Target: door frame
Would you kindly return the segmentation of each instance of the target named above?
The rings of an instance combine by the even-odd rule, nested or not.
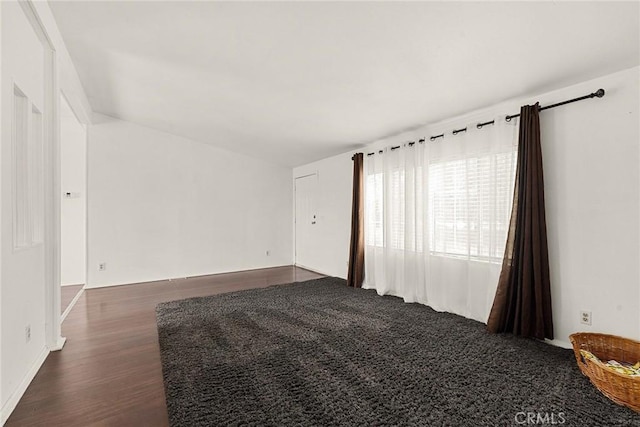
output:
[[[84,258],[85,260],[83,268],[83,287],[65,310],[60,316],[60,323],[62,323],[77,300],[79,296],[85,289],[88,282],[88,274],[89,270],[88,257],[89,248],[88,243],[88,234],[89,230],[88,223],[88,192],[88,165],[89,157],[88,146],[89,140],[88,136],[89,130],[87,124],[83,123],[78,112],[74,108],[63,88],[59,89],[59,100],[64,100],[74,116],[76,121],[83,127],[84,131],[85,152],[84,163],[85,161],[84,198],[84,219],[85,223],[84,230]],[[58,197],[62,196],[62,180],[61,176],[62,170],[62,158],[60,155],[60,167],[58,177],[60,181],[60,189]],[[60,235],[60,239],[58,247],[60,255],[60,270],[62,262],[62,234]],[[62,202],[60,202],[60,219],[59,224],[61,234],[62,233],[62,224],[61,226],[62,216]],[[61,155],[62,152],[62,133],[60,128],[59,149]],[[58,289],[61,290],[62,284],[62,278],[60,275]],[[60,105],[59,112],[63,109]],[[59,311],[63,311],[61,306]]]
[[[44,105],[43,118],[44,122],[43,139],[45,149],[44,154],[44,165],[43,176],[45,180],[44,203],[45,296],[45,342],[49,351],[61,350],[66,340],[61,334],[60,315],[61,296],[60,287],[60,214],[61,210],[60,193],[60,163],[59,100],[57,58],[55,47],[31,0],[24,0],[19,3],[26,17],[43,46],[44,52]]]

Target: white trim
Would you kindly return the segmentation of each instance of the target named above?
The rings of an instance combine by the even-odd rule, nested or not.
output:
[[[302,175],[298,176],[294,176],[294,180],[308,177],[316,175],[314,176],[318,177],[319,174],[318,171],[314,171],[316,172],[309,173]]]
[[[3,349],[2,347],[1,332],[0,335],[0,426],[4,424],[4,409],[1,407],[3,399],[2,388],[3,381],[2,372],[2,353]],[[2,168],[2,154],[1,154],[3,146],[6,142],[2,140],[2,132],[0,132],[0,190],[2,187],[2,177],[3,173]],[[0,51],[0,100],[2,97],[3,92],[2,87],[2,55]],[[0,304],[0,332],[2,329],[2,304]],[[0,102],[0,125],[3,118],[2,102]],[[2,258],[0,254],[0,284],[1,286],[2,268]],[[0,25],[2,25],[2,5],[0,5]],[[0,46],[2,46],[2,31],[0,31]],[[2,222],[2,209],[0,209],[0,225]],[[0,191],[0,198],[2,197],[1,190]],[[2,235],[2,231],[0,231],[0,235]]]
[[[60,320],[60,210],[60,176],[59,172],[60,164],[59,135],[59,102],[57,61],[56,50],[32,0],[26,0],[19,2],[25,15],[32,26],[34,31],[41,41],[45,54],[44,94],[43,117],[43,143],[46,150],[43,158],[45,183],[50,182],[50,187],[45,187],[44,198],[45,225],[43,239],[45,243],[45,343],[48,348],[61,348],[64,343],[64,339],[61,335]]]
[[[294,176],[292,178],[292,190],[293,196],[292,200],[293,222],[292,236],[293,240],[292,245],[293,243],[293,256],[292,263],[296,266],[297,256],[297,197],[296,180],[299,178]]]
[[[249,268],[238,270],[225,270],[217,272],[198,274],[192,276],[168,278],[156,278],[147,280],[123,283],[114,283],[98,285],[85,285],[83,290],[103,288],[111,287],[124,286],[145,284],[159,282],[183,280],[218,275],[222,274],[239,273],[251,271],[287,267],[293,267],[296,265],[288,264],[283,264],[279,265],[267,266]]]
[[[75,119],[78,123],[86,128],[86,125],[81,121],[80,117],[71,104],[68,97],[66,96],[65,91],[61,88],[60,87],[59,93],[62,98],[64,98],[64,100],[71,111]]]
[[[58,341],[52,346],[49,349],[50,352],[57,351],[61,351],[64,346],[66,342],[66,337],[60,337]]]
[[[51,348],[58,347],[62,339],[59,317],[61,305],[61,266],[60,261],[61,235],[61,225],[60,221],[61,209],[60,192],[61,194],[60,157],[60,141],[59,96],[57,78],[57,67],[56,52],[51,50],[52,81],[49,94],[51,111],[50,119],[51,133],[50,142],[51,158],[50,170],[52,185],[50,189],[51,193],[49,238],[50,245],[47,252],[48,263],[50,267],[49,286],[50,290],[48,294],[47,306],[50,311],[47,314],[47,318],[50,323],[50,331],[47,344]]]
[[[76,294],[60,317],[60,324],[64,321],[71,310],[75,305],[81,296],[84,292],[84,285]]]
[[[89,134],[90,126],[85,124],[85,160],[84,158],[85,166],[85,204],[84,208],[85,230],[85,249],[84,258],[85,256],[84,281],[85,287],[83,287],[83,291],[89,282],[89,258],[90,254],[89,243],[89,200],[90,196],[89,179]]]
[[[10,396],[0,410],[2,416],[0,424],[4,425],[8,418],[15,408],[26,391],[29,385],[46,359],[50,351],[45,347],[43,347],[37,358],[18,386]]]
[[[573,349],[572,345],[568,342],[562,340],[556,339],[551,340],[545,339],[544,342],[550,345],[567,349]]]
[[[330,274],[302,265],[297,263],[293,266],[300,268],[319,274],[329,277],[335,277],[331,274]]]
[[[59,97],[64,98],[64,99],[76,120],[84,129],[85,149],[85,156],[84,160],[85,164],[85,190],[84,216],[85,223],[84,256],[85,260],[84,267],[84,281],[83,285],[88,283],[89,271],[89,247],[88,243],[89,229],[88,213],[89,193],[89,179],[88,174],[89,152],[89,127],[81,121],[77,112],[62,88],[59,89]],[[60,252],[60,266],[62,262],[61,256],[62,252],[62,237],[60,236],[58,248]],[[62,160],[60,157],[60,173],[58,174],[60,181],[60,188],[61,186]],[[60,286],[73,286],[78,284],[68,284],[60,283]],[[65,316],[63,312],[60,322],[64,321]],[[60,230],[62,218],[60,213]],[[62,143],[62,137],[60,134],[60,144]],[[62,151],[61,145],[60,146],[60,154]]]

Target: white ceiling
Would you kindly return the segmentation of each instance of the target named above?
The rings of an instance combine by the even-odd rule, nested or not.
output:
[[[346,151],[388,135],[524,95],[544,92],[640,64],[639,2],[375,2],[80,2],[51,2],[52,9],[94,111],[286,165],[298,165]]]

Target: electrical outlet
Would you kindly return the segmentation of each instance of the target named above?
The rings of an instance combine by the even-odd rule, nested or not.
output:
[[[581,311],[580,312],[580,322],[581,324],[590,325],[592,324],[592,315],[591,311],[583,310]]]
[[[99,263],[98,270],[101,271],[105,271],[106,269],[106,263],[102,262],[103,263]]]
[[[26,343],[30,342],[31,336],[31,329],[30,325],[27,325],[25,328],[25,341]]]

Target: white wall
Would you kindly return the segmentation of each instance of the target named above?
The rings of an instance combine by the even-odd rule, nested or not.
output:
[[[401,135],[373,143],[361,151],[367,152],[374,147],[402,142],[417,137],[433,135],[472,123],[476,120],[491,119],[496,113],[518,113],[520,105],[538,101],[544,105],[590,93],[601,87],[607,91],[604,98],[585,101],[541,112],[547,218],[556,345],[568,346],[568,336],[575,331],[593,331],[616,334],[640,339],[640,206],[639,97],[638,76],[640,69],[637,67],[549,93],[529,96],[523,99],[513,100],[440,123],[428,125]],[[307,244],[317,246],[317,262],[309,267],[345,278],[350,226],[352,152],[294,168],[294,177],[318,170],[324,196],[319,198],[318,209],[330,220],[325,222],[322,237]],[[579,321],[579,310],[592,310],[592,326],[581,325]]]
[[[555,99],[578,96],[601,87],[608,91],[604,98],[586,101],[543,112],[541,118],[546,204],[555,331],[557,340],[568,342],[568,335],[576,331],[597,331],[640,339],[640,239],[640,173],[639,150],[640,146],[639,67],[559,92]],[[583,309],[592,311],[593,323],[591,327],[579,323],[579,311]]]
[[[65,99],[61,96],[60,133],[61,171],[61,231],[61,285],[68,285],[84,284],[86,277],[86,218],[87,152],[86,148],[87,136],[86,127],[78,120]],[[71,193],[71,197],[63,197],[67,193]]]
[[[88,211],[89,225],[88,288],[285,265],[292,264],[292,194],[291,169],[102,115],[94,115],[94,124],[89,130],[88,161],[89,186]],[[99,263],[106,263],[106,270],[98,271]]]

